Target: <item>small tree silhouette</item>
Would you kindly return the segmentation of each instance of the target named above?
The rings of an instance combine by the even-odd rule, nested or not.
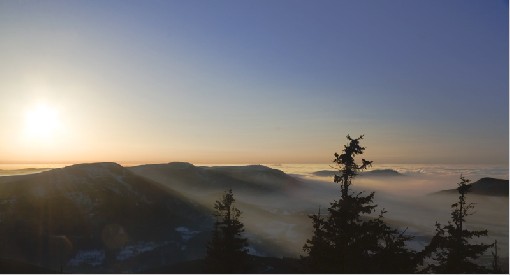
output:
[[[374,196],[373,192],[366,196],[361,192],[354,194],[349,190],[353,179],[362,171],[370,166],[372,162],[362,159],[361,165],[356,163],[355,156],[363,153],[365,149],[359,143],[363,136],[353,139],[348,135],[349,144],[344,146],[342,154],[335,153],[334,163],[338,166],[339,175],[335,175],[334,182],[340,183],[341,195],[339,201],[334,201],[328,209],[329,214],[323,217],[320,213],[320,208],[318,214],[310,216],[313,222],[314,234],[306,243],[302,249],[309,254],[302,258],[308,272],[319,273],[409,273],[414,271],[413,253],[405,247],[405,241],[412,239],[383,223],[383,216],[386,211],[382,210],[377,218],[369,218],[365,216],[374,212],[376,207],[373,203]]]
[[[471,231],[466,229],[464,225],[466,217],[473,214],[470,210],[474,208],[474,203],[466,203],[466,194],[471,189],[470,181],[461,176],[458,185],[459,201],[451,205],[452,210],[451,215],[452,221],[448,221],[448,224],[444,226],[436,222],[436,233],[429,244],[422,253],[424,257],[431,257],[432,262],[422,271],[436,273],[481,273],[488,272],[488,269],[473,262],[476,259],[483,254],[488,248],[492,247],[492,244],[472,244],[468,241],[475,237],[487,236],[487,230]]]
[[[206,264],[206,271],[210,273],[242,273],[246,271],[248,258],[247,249],[248,244],[247,239],[240,236],[244,231],[244,225],[239,220],[241,213],[234,205],[235,200],[231,189],[224,194],[221,201],[216,201],[215,206],[215,215],[217,219],[214,228],[212,239],[208,245],[207,249]]]

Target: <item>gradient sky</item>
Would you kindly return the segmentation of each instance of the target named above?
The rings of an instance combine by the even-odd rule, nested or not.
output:
[[[366,158],[381,163],[481,163],[508,164],[509,103],[508,54],[508,1],[489,0],[365,1],[277,1],[7,1],[0,2],[0,163],[71,162],[109,161],[138,163],[180,161],[199,163],[328,163],[346,142],[345,135],[365,134]],[[38,108],[52,109],[58,125],[45,136],[27,134],[27,116]]]

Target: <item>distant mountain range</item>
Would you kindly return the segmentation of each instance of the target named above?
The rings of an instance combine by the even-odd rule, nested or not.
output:
[[[106,163],[79,164],[33,174],[0,177],[0,262],[8,263],[0,271],[50,270],[74,273],[121,273],[130,272],[141,273],[155,271],[169,272],[173,270],[196,271],[196,264],[204,257],[214,221],[212,211],[214,201],[220,199],[223,192],[230,188],[234,190],[236,203],[242,212],[242,220],[248,228],[251,252],[256,267],[253,272],[278,272],[291,271],[295,263],[266,257],[273,255],[290,256],[282,247],[292,247],[293,251],[300,250],[304,242],[294,236],[306,236],[312,228],[308,220],[308,212],[299,212],[306,208],[316,209],[317,203],[309,199],[317,188],[312,184],[306,183],[279,170],[259,165],[239,166],[196,166],[189,163],[180,162],[123,167],[115,163]],[[473,184],[473,192],[484,194],[508,194],[508,180],[485,178]],[[366,172],[362,176],[402,176],[397,171],[386,169]]]
[[[376,169],[374,170],[366,171],[360,173],[360,176],[365,176],[365,177],[369,176],[378,177],[389,177],[398,176],[402,176],[404,175],[395,170],[391,169]],[[314,172],[313,171],[313,175],[323,177],[332,177],[336,174],[340,174],[339,173],[338,171],[328,170],[322,170]]]
[[[469,194],[485,195],[490,196],[507,196],[508,198],[509,192],[509,180],[499,179],[486,177],[472,183],[472,186],[469,192]],[[438,192],[432,194],[455,194],[458,192],[457,189],[451,189],[447,190],[443,190]]]
[[[201,167],[188,163],[182,162],[175,162],[166,164],[150,164],[126,168],[136,174],[164,184],[172,188],[177,189],[181,187],[185,187],[185,192],[197,188],[204,191],[221,189],[226,190],[233,187],[238,190],[244,190],[266,194],[269,192],[278,192],[300,184],[299,180],[286,174],[279,170],[260,165],[236,166],[223,166]]]

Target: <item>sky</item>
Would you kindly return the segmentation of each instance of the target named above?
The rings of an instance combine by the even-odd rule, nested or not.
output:
[[[381,163],[479,163],[508,165],[509,140],[508,1],[439,0],[417,1],[378,0],[334,1],[267,0],[251,1],[112,1],[5,1],[0,2],[0,163],[68,163],[106,161],[125,163],[151,163],[177,161],[197,163],[329,163],[346,142],[346,135],[357,136],[364,134],[365,158]]]

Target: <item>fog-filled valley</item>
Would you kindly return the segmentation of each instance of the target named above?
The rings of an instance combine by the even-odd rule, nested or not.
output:
[[[220,199],[226,190],[233,189],[237,207],[242,213],[240,219],[245,225],[250,254],[265,257],[298,257],[303,254],[303,246],[313,233],[310,214],[326,213],[329,204],[340,197],[340,187],[333,181],[334,169],[328,165],[237,165],[203,166],[186,163],[151,164],[124,167],[114,163],[96,163],[69,166],[46,171],[33,170],[38,173],[0,177],[0,229],[3,246],[0,251],[4,257],[14,258],[56,270],[62,268],[64,272],[144,272],[153,268],[204,257],[214,221],[212,213],[214,202]],[[450,205],[457,200],[458,194],[440,191],[455,188],[461,174],[475,182],[484,177],[508,179],[508,168],[489,166],[375,165],[353,180],[352,192],[375,192],[376,216],[382,208],[387,211],[384,221],[416,238],[406,243],[410,248],[419,251],[427,244],[434,233],[435,221],[445,225],[450,218]],[[503,191],[498,189],[489,195],[468,194],[467,201],[475,203],[475,214],[467,218],[467,228],[488,230],[488,237],[480,239],[488,244],[498,240],[499,254],[503,262],[508,262],[508,181],[505,181]],[[58,253],[65,253],[62,259],[51,258]],[[489,254],[481,260],[488,264],[491,258]]]

